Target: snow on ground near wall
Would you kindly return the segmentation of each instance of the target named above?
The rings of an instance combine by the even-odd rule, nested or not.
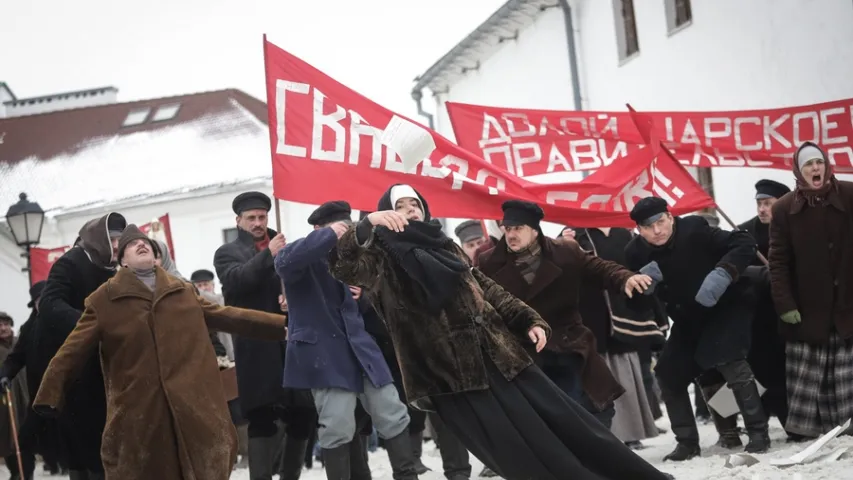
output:
[[[74,154],[56,156],[49,160],[26,159],[11,166],[0,164],[0,207],[16,203],[19,192],[25,192],[45,210],[94,203],[108,203],[120,199],[143,194],[157,194],[175,190],[243,180],[272,175],[268,133],[265,126],[239,108],[167,128],[94,140]]]
[[[674,437],[669,433],[643,442],[648,447],[637,453],[657,466],[663,471],[674,474],[677,480],[841,480],[852,477],[853,459],[846,459],[830,464],[814,464],[798,466],[783,470],[768,464],[770,459],[785,458],[803,449],[807,444],[784,444],[785,433],[775,419],[771,425],[771,436],[775,444],[770,453],[755,456],[763,462],[753,466],[730,469],[724,467],[726,452],[713,446],[718,437],[712,425],[700,425],[704,457],[681,463],[661,462],[662,457],[671,451],[674,445]],[[444,480],[441,470],[441,460],[431,441],[425,445],[423,462],[434,470],[418,478],[422,480]],[[381,449],[369,456],[374,480],[392,480],[391,471],[385,451]],[[826,453],[840,446],[853,447],[853,437],[845,436],[834,440],[820,452]],[[325,480],[325,473],[315,461],[315,468],[303,472],[301,480]],[[231,475],[231,480],[250,480],[247,469],[238,469]],[[472,457],[473,480],[481,470],[482,464]],[[35,480],[64,479],[68,477],[37,475]],[[0,471],[0,480],[9,479],[8,471]],[[668,427],[665,421],[660,421],[661,426]]]

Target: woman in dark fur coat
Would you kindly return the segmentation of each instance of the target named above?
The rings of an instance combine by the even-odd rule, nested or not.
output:
[[[550,328],[533,309],[506,292],[478,270],[470,268],[461,249],[430,220],[427,202],[409,185],[393,185],[380,199],[378,209],[341,237],[330,263],[332,273],[345,283],[362,287],[387,325],[397,351],[408,401],[423,409],[434,410],[474,454],[503,478],[549,480],[572,478],[577,480],[670,479],[625,446],[593,417],[556,387],[534,364],[524,347],[544,348]]]

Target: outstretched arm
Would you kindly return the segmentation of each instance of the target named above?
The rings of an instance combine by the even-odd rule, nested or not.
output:
[[[255,292],[265,282],[269,279],[273,268],[273,257],[268,247],[255,254],[248,262],[243,261],[237,254],[237,245],[227,244],[220,247],[215,253],[213,262],[216,273],[223,287],[234,294],[243,294]]]
[[[96,313],[87,300],[85,310],[74,329],[51,361],[45,373],[33,404],[34,410],[39,413],[49,415],[62,409],[67,385],[78,377],[81,370],[99,344],[101,335]]]
[[[336,244],[337,236],[334,230],[330,227],[326,227],[315,230],[303,238],[297,240],[286,245],[275,257],[275,269],[280,278],[291,278],[310,265],[326,258],[331,250]]]
[[[287,332],[284,316],[260,311],[219,305],[209,301],[198,295],[197,299],[203,311],[204,316],[209,328],[214,330],[262,340],[286,340]]]
[[[520,337],[527,339],[529,331],[535,327],[541,327],[550,339],[551,328],[541,317],[537,312],[522,301],[508,292],[478,269],[473,267],[472,272],[475,279],[482,289],[486,301],[493,306],[505,321],[509,330]]]

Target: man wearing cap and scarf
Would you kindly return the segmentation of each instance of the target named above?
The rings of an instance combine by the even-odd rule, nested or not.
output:
[[[427,200],[408,184],[393,185],[379,200],[378,209],[341,236],[331,267],[334,275],[345,283],[362,287],[390,331],[400,362],[407,400],[420,408],[434,410],[474,455],[503,478],[570,479],[671,479],[637,456],[557,387],[536,367],[526,349],[541,351],[547,343],[550,327],[534,310],[504,290],[476,268],[470,268],[466,254],[431,219]]]
[[[782,322],[782,334],[786,341],[786,361],[789,410],[785,427],[788,432],[808,437],[817,437],[853,417],[853,253],[853,184],[835,179],[828,156],[815,143],[807,142],[798,148],[794,158],[795,190],[777,201],[772,208],[769,257],[772,295]]]
[[[36,335],[38,361],[35,366],[35,374],[42,376],[49,362],[56,354],[76,325],[84,310],[84,300],[101,285],[115,275],[117,262],[116,251],[119,237],[128,224],[122,215],[112,212],[86,223],[80,230],[78,239],[73,247],[63,254],[52,266],[39,303],[40,312]],[[66,405],[58,421],[63,444],[68,456],[71,480],[90,480],[103,478],[103,467],[100,454],[102,437],[106,416],[106,401],[101,367],[97,354],[93,353],[83,367],[83,371],[68,391]]]
[[[632,290],[642,291],[643,282],[652,283],[649,278],[635,274],[616,263],[585,253],[576,242],[558,242],[543,235],[540,224],[545,214],[537,204],[510,199],[502,204],[504,237],[493,250],[480,254],[480,269],[503,288],[529,305],[551,326],[555,335],[545,350],[535,358],[545,374],[568,395],[591,413],[609,429],[614,415],[614,401],[625,392],[624,388],[617,382],[604,359],[598,352],[595,335],[582,321],[579,311],[579,294],[582,284],[587,280],[602,289],[631,294]]]
[[[283,281],[288,300],[289,325],[290,331],[283,383],[288,388],[311,389],[319,419],[318,439],[322,450],[328,480],[348,480],[351,476],[351,443],[356,436],[355,410],[358,399],[370,415],[379,436],[384,439],[395,480],[416,479],[414,456],[408,432],[409,417],[405,405],[400,401],[388,366],[375,340],[367,333],[357,300],[361,297],[361,289],[340,282],[329,273],[329,257],[333,255],[337,240],[351,225],[351,208],[345,201],[326,202],[313,212],[307,221],[315,227],[312,233],[285,246],[275,258],[276,270]]]
[[[655,196],[638,200],[630,215],[637,225],[640,234],[626,246],[626,260],[630,268],[649,274],[656,281],[651,290],[665,303],[667,314],[675,322],[656,367],[656,373],[678,445],[664,460],[682,461],[700,455],[699,436],[688,391],[689,384],[704,371],[717,370],[733,392],[743,417],[749,439],[745,450],[750,453],[766,452],[770,445],[767,419],[752,371],[746,359],[750,346],[750,333],[755,299],[748,280],[743,274],[756,255],[755,240],[745,231],[727,232],[711,226],[702,216],[673,217],[669,212],[666,201]]]
[[[249,447],[248,452],[250,476],[252,480],[271,480],[274,470],[275,461],[281,447],[280,421],[286,422],[285,460],[286,480],[294,480],[300,477],[308,441],[316,421],[316,416],[309,392],[293,392],[282,388],[286,344],[282,341],[247,338],[237,335],[233,337],[241,414],[248,420]],[[237,237],[233,242],[221,246],[215,253],[213,261],[216,274],[219,278],[226,305],[252,309],[272,313],[282,313],[278,299],[281,294],[281,281],[276,274],[273,259],[286,243],[284,235],[268,228],[271,199],[261,192],[245,192],[234,198],[232,208],[236,215]]]
[[[466,220],[457,226],[454,232],[458,239],[464,251],[474,266],[477,266],[479,253],[488,250],[488,245],[494,246],[499,240],[484,233],[482,221],[474,220]]]
[[[208,329],[216,329],[258,338],[285,339],[286,331],[283,315],[219,306],[202,299],[191,284],[171,274],[155,263],[156,244],[134,225],[129,225],[119,239],[117,259],[122,269],[86,299],[84,312],[77,325],[50,364],[34,401],[34,412],[52,417],[62,409],[67,386],[92,354],[98,355],[102,363],[109,407],[102,452],[106,478],[123,480],[182,479],[228,480],[236,453],[236,435],[227,410],[225,395],[213,351],[207,343]]]

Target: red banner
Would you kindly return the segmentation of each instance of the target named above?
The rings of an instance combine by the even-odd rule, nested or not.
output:
[[[48,276],[53,263],[72,247],[70,246],[57,247],[59,248],[48,249],[33,247],[30,252],[30,263],[32,283],[34,284],[39,281],[46,280]],[[167,214],[155,220],[161,224],[152,231],[152,226],[153,222],[139,226],[140,230],[151,238],[155,238],[166,242],[171,252],[172,259],[174,260],[174,249],[172,245],[171,229],[170,224],[169,215]]]
[[[526,177],[554,172],[594,170],[608,165],[640,148],[644,143],[627,112],[559,111],[505,108],[447,102],[446,106],[457,143],[461,146],[511,174]],[[826,150],[837,173],[853,173],[853,98],[829,103],[767,110],[716,112],[642,112],[652,117],[656,134],[685,166],[710,167],[758,167],[790,169],[791,158],[798,145],[806,141],[816,142]]]
[[[317,205],[335,199],[345,199],[357,210],[374,210],[381,195],[394,183],[407,183],[419,190],[428,200],[434,217],[497,219],[503,215],[499,204],[508,199],[521,199],[542,204],[548,221],[569,223],[575,226],[623,226],[630,222],[627,215],[636,198],[655,194],[663,188],[675,189],[671,199],[675,212],[686,213],[713,203],[684,169],[667,159],[655,166],[653,151],[637,149],[628,168],[608,172],[602,171],[581,183],[540,185],[515,176],[454,144],[437,133],[396,114],[360,95],[289,53],[264,41],[274,195],[280,199]],[[397,151],[388,146],[388,135],[409,132],[408,142],[399,142],[404,147],[425,140],[433,146],[420,157],[424,161],[409,169]],[[697,189],[705,197],[699,198],[693,194]]]

